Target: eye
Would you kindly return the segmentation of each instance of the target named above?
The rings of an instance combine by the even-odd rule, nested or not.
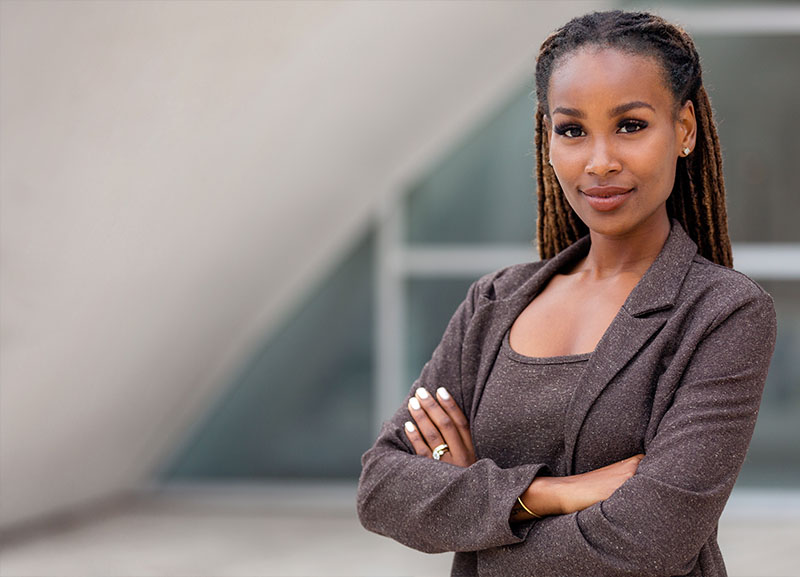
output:
[[[619,132],[624,134],[637,132],[647,127],[647,123],[642,121],[632,119],[628,119],[623,121],[619,125]]]
[[[575,124],[568,124],[564,125],[558,125],[554,127],[554,131],[557,135],[564,136],[568,138],[575,138],[586,135],[585,134],[580,126]]]

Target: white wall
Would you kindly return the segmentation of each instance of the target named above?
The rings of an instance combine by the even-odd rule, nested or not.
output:
[[[2,243],[0,289],[0,526],[6,526],[133,488],[145,482],[191,424],[218,395],[234,368],[361,230],[386,195],[394,193],[532,74],[535,52],[546,33],[576,13],[603,8],[603,2],[420,3],[246,2],[3,2],[0,6],[0,230]]]

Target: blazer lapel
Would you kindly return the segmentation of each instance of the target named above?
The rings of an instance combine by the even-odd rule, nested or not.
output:
[[[694,243],[683,230],[677,221],[673,221],[670,235],[657,258],[630,294],[597,346],[589,362],[567,410],[564,435],[567,475],[574,475],[574,450],[581,427],[593,403],[619,371],[647,344],[666,322],[666,318],[651,318],[648,314],[672,307],[697,249]]]
[[[584,374],[571,400],[566,416],[564,435],[565,443],[566,475],[574,475],[574,466],[573,459],[575,446],[581,426],[593,403],[614,377],[644,346],[666,321],[662,318],[638,318],[630,315],[622,308],[599,343],[587,366]]]
[[[590,243],[587,235],[548,261],[517,289],[507,296],[496,298],[481,296],[464,340],[465,347],[462,353],[462,380],[466,383],[474,383],[474,387],[465,387],[465,394],[471,393],[471,398],[465,398],[464,406],[469,408],[469,420],[474,420],[484,388],[501,346],[503,338],[515,320],[530,302],[542,289],[557,271],[569,263],[580,259],[587,253]]]

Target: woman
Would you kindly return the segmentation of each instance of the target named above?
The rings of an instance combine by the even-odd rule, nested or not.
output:
[[[775,315],[771,298],[750,279],[732,270],[725,210],[720,151],[696,51],[689,35],[654,15],[614,11],[587,15],[570,21],[542,44],[536,68],[538,106],[536,129],[540,262],[509,267],[474,282],[404,405],[383,428],[374,446],[364,456],[358,498],[359,516],[365,527],[426,552],[456,551],[452,575],[614,576],[619,575],[726,575],[716,536],[717,523],[742,463],[753,430],[775,338]]]

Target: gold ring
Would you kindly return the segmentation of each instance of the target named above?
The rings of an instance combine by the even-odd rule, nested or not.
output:
[[[443,443],[433,449],[432,454],[433,459],[438,461],[444,454],[449,451],[449,446],[445,443]]]

